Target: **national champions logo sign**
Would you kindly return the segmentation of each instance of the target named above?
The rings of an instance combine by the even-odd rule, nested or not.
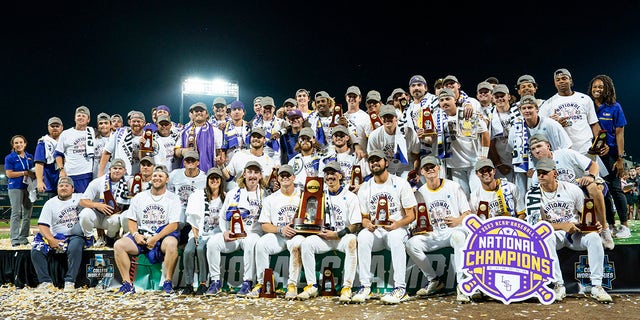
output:
[[[555,292],[546,286],[553,279],[552,260],[548,247],[545,242],[546,237],[553,235],[553,228],[548,222],[542,221],[533,226],[522,220],[511,217],[497,217],[483,221],[473,215],[468,215],[463,223],[472,233],[467,239],[464,255],[463,270],[469,275],[460,286],[462,292],[468,295],[479,289],[489,296],[506,304],[516,301],[522,301],[536,296],[542,304],[550,304],[555,301]]]

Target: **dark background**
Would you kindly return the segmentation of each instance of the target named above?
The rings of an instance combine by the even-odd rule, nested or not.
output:
[[[384,100],[396,86],[408,90],[408,79],[415,74],[424,75],[431,88],[435,79],[451,74],[456,75],[465,91],[474,96],[477,83],[493,75],[512,90],[518,77],[523,74],[532,74],[540,86],[538,96],[546,99],[554,94],[553,71],[565,67],[572,73],[576,91],[587,93],[588,82],[597,74],[612,76],[629,124],[626,128],[627,154],[634,155],[640,152],[633,139],[640,131],[634,126],[639,115],[636,106],[640,96],[636,87],[640,79],[639,3],[635,1],[578,2],[568,1],[481,1],[468,4],[453,1],[432,3],[424,1],[345,4],[328,2],[204,1],[138,1],[131,3],[116,1],[96,1],[73,5],[56,1],[7,6],[2,15],[3,49],[0,54],[2,63],[1,128],[7,154],[11,135],[22,134],[29,140],[28,151],[33,152],[37,138],[46,132],[46,120],[53,115],[61,116],[66,128],[72,127],[74,110],[81,104],[91,109],[91,126],[99,112],[126,114],[131,109],[141,110],[150,118],[150,108],[162,104],[168,105],[177,121],[181,102],[181,82],[186,76],[222,77],[239,82],[241,99],[249,108],[255,96],[271,95],[279,106],[300,87],[314,92],[325,89],[342,104],[347,86],[358,85],[365,96],[368,90],[379,90]],[[183,103],[186,108],[195,101],[186,98]],[[210,106],[213,98],[203,101]]]

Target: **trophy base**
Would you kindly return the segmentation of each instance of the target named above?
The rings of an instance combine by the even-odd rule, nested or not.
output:
[[[581,233],[585,233],[596,232],[598,231],[598,228],[594,225],[578,225],[578,229],[579,228]]]
[[[245,233],[231,233],[230,235],[229,233],[229,238],[232,239],[237,239],[246,238],[247,234]]]
[[[295,225],[294,223],[293,229],[299,234],[317,234],[321,232],[323,228],[323,226],[322,225],[308,224],[301,224]]]
[[[372,223],[374,226],[379,227],[389,226],[394,223],[391,221],[385,220],[387,221],[373,221]]]
[[[587,153],[591,155],[598,155],[601,153],[597,150],[589,149]]]
[[[417,229],[412,232],[412,235],[420,235],[427,234],[431,232],[433,232],[433,228],[425,228],[423,229]]]

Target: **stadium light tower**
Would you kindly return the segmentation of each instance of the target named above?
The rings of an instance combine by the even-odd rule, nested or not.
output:
[[[218,78],[212,80],[208,80],[192,77],[187,77],[182,83],[181,94],[180,117],[180,123],[183,123],[184,113],[184,101],[186,96],[195,96],[218,97],[232,98],[235,100],[239,100],[239,87],[237,81],[230,81]]]

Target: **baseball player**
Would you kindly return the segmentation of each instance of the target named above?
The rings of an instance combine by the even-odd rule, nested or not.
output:
[[[524,199],[516,185],[505,178],[495,179],[496,169],[493,163],[490,159],[482,159],[477,162],[475,166],[476,173],[481,183],[481,188],[475,190],[471,195],[470,205],[472,213],[477,214],[480,201],[486,201],[488,204],[488,216],[484,217],[486,219],[498,216],[510,216],[524,219],[525,215],[525,209]]]

